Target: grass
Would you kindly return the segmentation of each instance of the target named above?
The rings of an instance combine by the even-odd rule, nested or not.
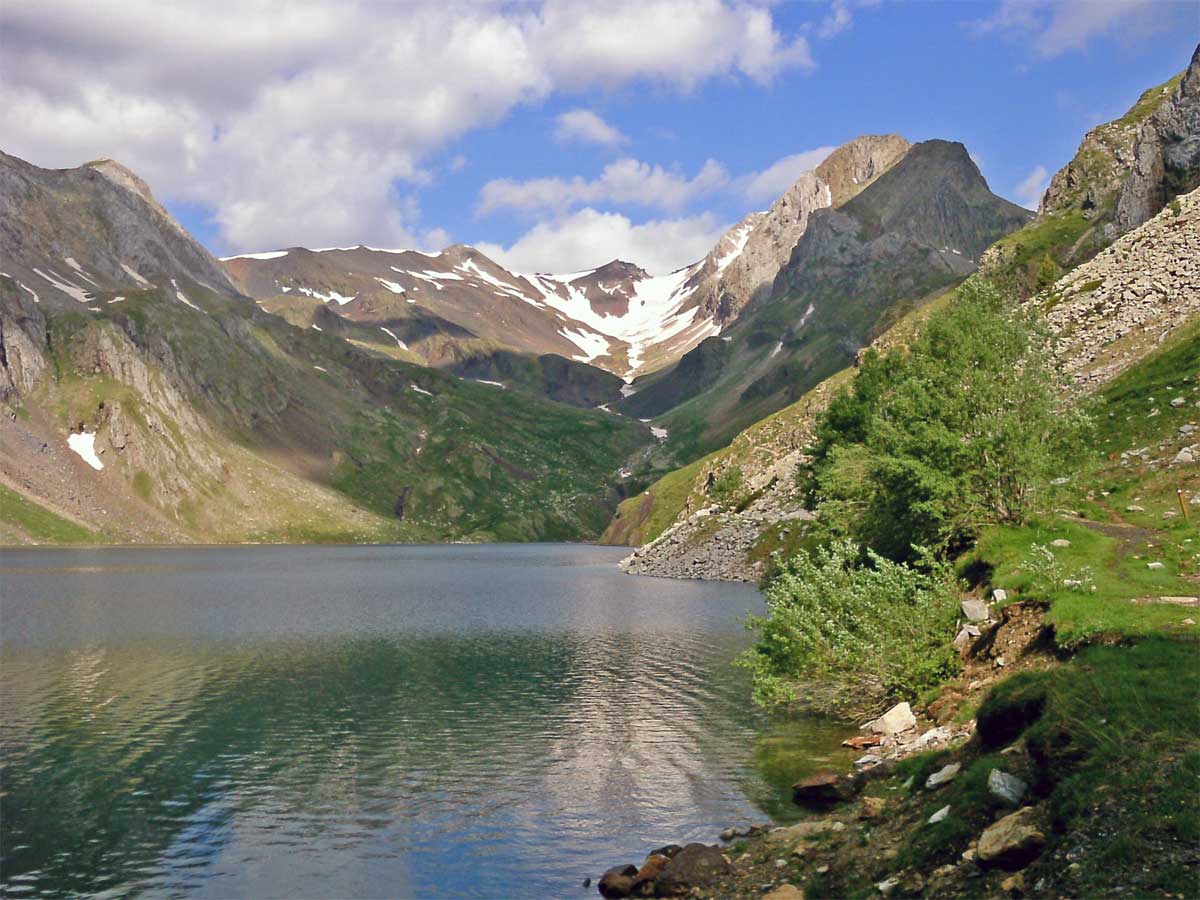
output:
[[[1087,649],[1066,666],[1033,676],[1042,680],[1048,697],[1044,715],[1025,735],[1032,757],[1039,762],[1039,789],[1046,794],[1056,833],[1072,833],[1075,828],[1087,828],[1089,858],[1098,863],[1081,868],[1080,895],[1094,896],[1126,878],[1135,881],[1138,896],[1163,891],[1192,896],[1197,883],[1188,858],[1200,837],[1200,813],[1195,802],[1196,783],[1200,775],[1200,706],[1197,702],[1197,686],[1200,682],[1200,649],[1195,642],[1150,638],[1131,647],[1098,646]],[[1099,819],[1105,822],[1103,829],[1088,824]],[[1142,869],[1146,859],[1154,859],[1153,867]]]
[[[103,536],[38,505],[5,486],[0,484],[0,523],[13,528],[32,541],[40,543],[100,543],[105,541]]]

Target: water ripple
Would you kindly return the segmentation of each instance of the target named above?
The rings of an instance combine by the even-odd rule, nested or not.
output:
[[[581,879],[666,839],[710,838],[720,827],[784,811],[791,770],[775,772],[754,753],[776,739],[748,705],[746,679],[730,662],[748,642],[737,618],[758,600],[747,588],[622,577],[611,567],[619,552],[580,547],[394,548],[7,552],[0,573],[2,595],[0,758],[0,893],[5,895],[338,896],[579,896]],[[833,744],[834,730],[813,723],[785,738],[789,750]]]

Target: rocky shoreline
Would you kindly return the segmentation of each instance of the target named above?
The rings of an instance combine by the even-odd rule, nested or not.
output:
[[[839,896],[868,876],[875,896],[961,896],[968,881],[972,895],[1005,897],[1044,893],[1055,877],[1036,870],[1049,830],[1043,805],[1036,802],[1037,764],[1015,738],[1011,709],[960,722],[964,710],[973,709],[996,680],[1022,668],[1044,668],[1057,663],[1042,620],[1044,604],[1019,601],[995,610],[981,600],[967,599],[957,645],[964,658],[963,673],[942,692],[939,700],[917,710],[902,702],[866,724],[844,744],[862,752],[851,771],[825,771],[796,782],[792,799],[808,816],[795,824],[778,826],[768,823],[722,831],[713,844],[669,845],[652,849],[639,865],[629,862],[609,868],[595,884],[602,897],[767,898],[771,900],[800,900],[816,884],[823,896]],[[949,804],[929,813],[941,789],[959,777],[970,760],[997,750],[1005,761],[990,771],[987,779],[988,809],[994,813],[955,861],[924,871],[906,861],[903,848],[915,831],[936,825],[951,813]],[[925,751],[942,751],[931,771],[921,769]]]

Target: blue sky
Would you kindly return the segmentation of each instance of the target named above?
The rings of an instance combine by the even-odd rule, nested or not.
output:
[[[1070,158],[1086,129],[1123,113],[1142,91],[1184,68],[1200,37],[1197,5],[1169,0],[1001,0],[957,3],[844,0],[758,4],[716,0],[521,4],[341,4],[317,0],[281,7],[273,3],[157,5],[82,3],[58,17],[37,4],[14,0],[0,12],[2,99],[19,122],[6,149],[44,166],[64,166],[111,155],[143,175],[172,212],[213,251],[224,254],[293,245],[439,246],[451,241],[476,244],[518,269],[579,269],[619,255],[659,272],[701,256],[722,229],[769,201],[826,149],[864,133],[898,132],[913,141],[939,137],[966,143],[995,192],[1029,206],[1050,174]],[[62,59],[59,67],[21,63],[35,60]]]

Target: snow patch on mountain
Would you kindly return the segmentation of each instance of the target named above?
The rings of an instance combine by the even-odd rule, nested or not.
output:
[[[78,455],[91,467],[96,470],[102,470],[104,467],[95,450],[94,444],[96,436],[95,432],[90,433],[85,431],[80,433],[71,433],[67,439],[68,448]]]
[[[332,302],[336,301],[339,305],[344,305],[356,299],[356,295],[346,296],[332,290],[327,294],[305,287],[300,287],[296,289],[301,293],[307,296],[327,302]]]
[[[386,327],[380,326],[380,330],[387,334],[394,340],[395,340],[400,349],[405,350],[409,349],[405,342],[398,337],[390,330]]]
[[[384,279],[380,277],[376,277],[376,281],[380,283],[384,287],[393,293],[398,294],[406,294],[405,290],[402,286],[395,282]]]
[[[33,271],[47,281],[58,290],[81,303],[87,304],[91,300],[89,292],[71,282],[52,270],[49,275],[34,266]]]
[[[241,254],[227,257],[220,257],[221,261],[227,261],[237,259],[244,259],[267,260],[280,258],[288,255],[289,250],[282,250],[280,251],[273,251]]]
[[[755,224],[749,221],[728,236],[733,245],[728,252],[717,259],[716,264],[716,274],[720,275],[741,253],[745,248]]]
[[[610,344],[609,340],[602,335],[594,332],[586,332],[582,330],[573,330],[565,328],[558,332],[581,349],[584,353],[570,357],[576,361],[587,363],[596,358],[605,355],[609,352]]]

